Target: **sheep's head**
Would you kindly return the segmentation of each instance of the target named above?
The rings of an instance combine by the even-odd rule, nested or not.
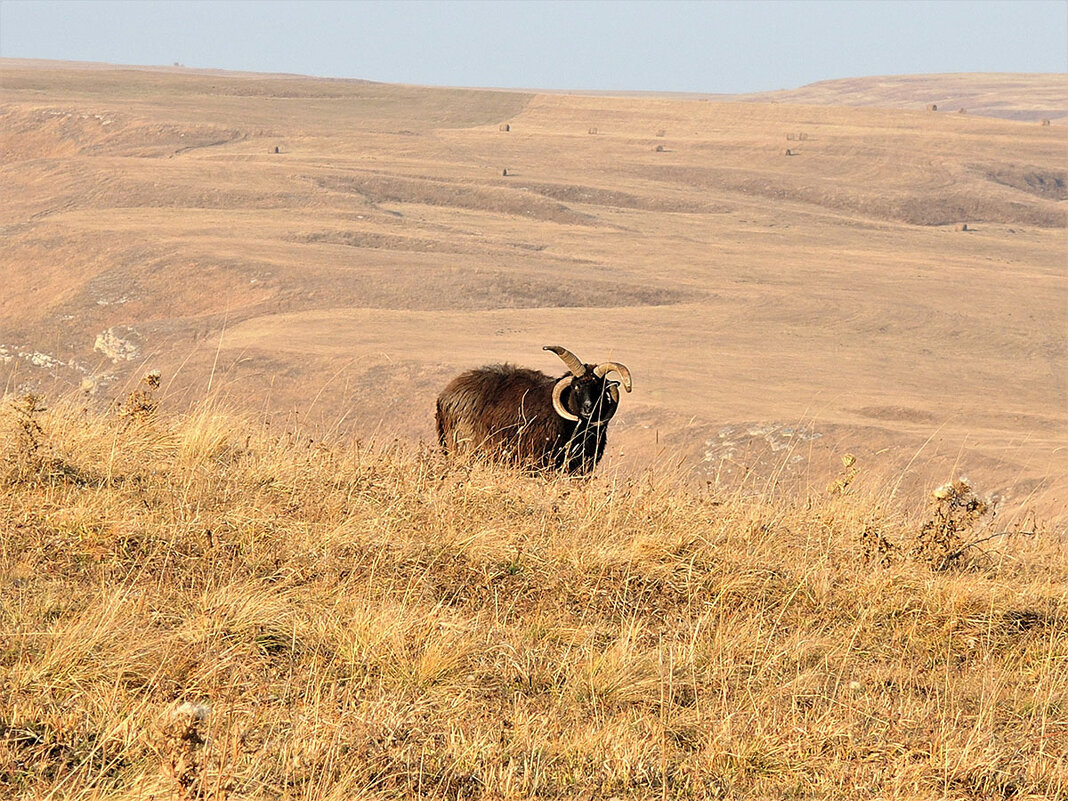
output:
[[[595,365],[584,364],[571,352],[560,346],[546,346],[542,349],[556,353],[572,373],[560,379],[553,388],[553,408],[561,418],[575,422],[586,420],[595,425],[604,425],[615,415],[619,400],[618,388],[620,383],[629,394],[632,388],[630,373],[626,366],[613,362],[606,362]],[[620,376],[620,381],[610,380],[607,375],[614,372]]]

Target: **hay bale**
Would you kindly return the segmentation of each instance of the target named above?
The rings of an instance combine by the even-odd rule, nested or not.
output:
[[[666,136],[666,131],[663,129],[661,129],[657,131],[656,136],[658,137],[662,137]]]
[[[510,130],[510,125],[507,123],[502,123],[499,127],[499,131],[505,132],[509,132]]]
[[[789,148],[788,147],[785,151],[785,155],[787,156],[791,156],[795,155],[793,151]]]
[[[664,152],[664,146],[662,145],[657,145],[655,149],[655,152]]]
[[[1049,119],[1042,119],[1041,121],[1041,125],[1044,126],[1050,126],[1051,124],[1051,120]]]
[[[937,104],[932,103],[927,105],[927,111],[933,111],[931,112],[937,111]]]
[[[588,128],[588,134],[593,135],[597,135],[598,131],[597,127],[592,126]]]

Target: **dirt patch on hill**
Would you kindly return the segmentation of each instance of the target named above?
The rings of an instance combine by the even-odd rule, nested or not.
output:
[[[290,209],[308,208],[316,205],[316,198],[310,193],[283,189],[263,192],[223,183],[191,185],[121,179],[111,179],[101,183],[75,207],[96,208],[171,208],[194,209]]]
[[[948,191],[922,195],[901,195],[891,198],[856,198],[854,202],[830,202],[823,205],[842,210],[856,210],[870,216],[918,225],[949,225],[964,221],[1011,224],[1044,228],[1064,228],[1068,223],[1068,218],[1063,210],[1030,203],[978,196],[966,191]]]
[[[1036,167],[1024,167],[1008,166],[1003,168],[981,170],[980,175],[995,183],[1010,187],[1043,198],[1056,201],[1068,200],[1068,175],[1065,171],[1049,170]]]
[[[926,411],[920,409],[896,405],[865,406],[856,410],[858,414],[866,418],[883,421],[895,421],[919,424],[930,424],[938,422],[936,416]]]
[[[692,293],[634,283],[584,280],[580,282],[570,282],[525,272],[475,271],[460,267],[415,265],[401,273],[391,267],[379,267],[346,274],[342,281],[330,275],[301,277],[307,284],[305,291],[291,297],[282,307],[286,310],[312,309],[322,306],[315,298],[325,293],[336,307],[422,311],[560,308],[645,307],[679,304],[693,300]]]
[[[963,110],[970,114],[1013,120],[1065,119],[1068,115],[1064,102],[1068,79],[1062,74],[1002,74],[956,73],[944,74],[882,76],[826,80],[794,89],[733,96],[733,99],[765,103],[895,108],[921,111],[933,102],[941,112]]]
[[[0,145],[0,164],[9,164],[37,158],[71,157],[77,155],[116,155],[142,157],[168,157],[199,148],[217,146],[247,139],[251,134],[247,131],[208,125],[143,124],[133,121],[128,115],[105,109],[90,111],[58,107],[28,110],[10,108],[0,111],[0,125],[8,134]]]
[[[565,283],[549,281],[523,276],[499,274],[478,279],[471,287],[472,294],[484,293],[487,299],[495,295],[500,299],[498,305],[485,305],[485,308],[591,307],[628,307],[673,305],[693,299],[692,295],[678,291],[640,285],[585,280],[579,283]]]
[[[373,204],[390,203],[408,203],[494,212],[564,224],[594,226],[602,224],[594,216],[578,212],[560,203],[555,203],[528,192],[475,186],[471,184],[444,181],[427,178],[405,178],[376,174],[358,174],[341,176],[314,176],[309,179],[319,187],[337,192],[358,194]]]
[[[1046,228],[1064,228],[1068,223],[1066,211],[1047,201],[1020,201],[972,192],[966,184],[956,188],[935,188],[913,191],[889,188],[882,192],[862,193],[860,189],[829,184],[804,183],[786,175],[765,175],[758,177],[727,169],[662,166],[645,166],[637,169],[643,176],[668,183],[727,193],[734,193],[781,202],[807,203],[838,212],[845,212],[877,219],[929,226],[946,225],[967,221],[1014,224]]]
[[[203,318],[230,310],[236,317],[272,309],[299,294],[297,287],[278,276],[278,269],[270,265],[255,262],[178,260],[138,248],[130,248],[115,257],[115,261],[123,264],[96,276],[69,294],[65,301],[55,307],[53,326],[84,345],[85,332],[133,321],[144,324],[183,319]],[[170,276],[169,280],[161,280],[161,276]]]
[[[83,148],[83,152],[88,155],[117,155],[147,158],[164,158],[203,148],[220,146],[246,140],[251,134],[246,131],[208,126],[145,125],[134,125],[121,130],[99,142]]]
[[[637,210],[674,213],[725,213],[731,210],[727,206],[672,198],[642,196],[629,193],[582,185],[566,184],[527,183],[520,188],[558,201]]]
[[[0,110],[0,126],[6,134],[0,140],[0,164],[12,164],[33,159],[70,157],[79,154],[87,144],[98,142],[111,134],[110,128],[116,124],[117,117],[109,113],[90,112],[80,109],[48,108],[29,111],[8,107]]]
[[[307,244],[323,244],[340,245],[356,248],[424,253],[431,252],[461,254],[474,252],[473,248],[437,240],[380,233],[368,231],[351,231],[345,232],[321,232],[291,237],[287,240]]]

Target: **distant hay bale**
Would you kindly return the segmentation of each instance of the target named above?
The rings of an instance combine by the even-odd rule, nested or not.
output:
[[[932,112],[937,111],[937,104],[931,103],[933,104],[928,104],[926,108],[927,110]]]
[[[501,175],[507,177],[508,175],[508,169],[506,168],[504,168]]]
[[[966,112],[966,110],[962,107],[958,109],[958,114],[965,114]]]
[[[657,145],[655,149],[655,152],[664,152],[664,146],[662,145]]]
[[[503,132],[509,132],[510,130],[510,125],[507,123],[503,123],[499,126],[499,130]]]
[[[787,141],[795,141],[797,136],[796,134],[792,133],[788,133],[786,136]]]
[[[275,154],[279,154],[280,152],[280,148],[279,146],[275,146],[273,151]]]
[[[663,129],[661,129],[657,131],[656,136],[658,137],[662,137],[666,136],[666,131]]]
[[[1041,125],[1044,126],[1050,126],[1051,124],[1051,120],[1049,119],[1042,119],[1041,121]]]
[[[966,231],[965,232],[970,230],[967,224],[968,223],[963,223],[959,226],[958,230],[962,231]]]
[[[793,151],[789,148],[788,147],[785,151],[785,155],[787,156],[791,156],[795,155]]]
[[[592,126],[588,128],[588,134],[593,135],[597,135],[598,131],[597,127]]]
[[[803,141],[807,140],[808,138],[808,134],[804,132],[802,132],[798,134],[798,140]]]

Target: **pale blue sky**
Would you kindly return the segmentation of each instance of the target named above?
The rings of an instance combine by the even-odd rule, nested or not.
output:
[[[892,0],[673,1],[585,0],[494,1],[410,0],[345,2],[235,1],[0,0],[0,56],[111,62],[123,64],[182,64],[192,67],[291,73],[437,85],[561,89],[721,92],[734,93],[796,87],[819,80],[873,75],[951,72],[1068,72],[1068,0],[956,1]]]

